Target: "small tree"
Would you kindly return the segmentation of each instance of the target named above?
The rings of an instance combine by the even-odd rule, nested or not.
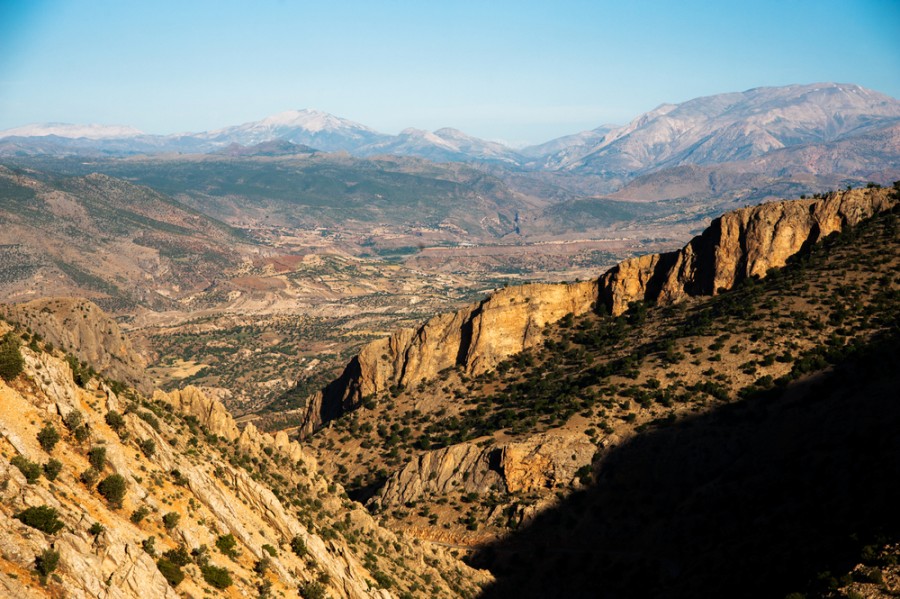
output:
[[[20,455],[16,455],[9,461],[12,465],[16,466],[25,477],[28,484],[32,484],[36,482],[40,476],[42,470],[39,464],[31,461]]]
[[[314,582],[307,582],[300,585],[298,589],[299,595],[304,599],[325,599],[326,595],[326,589],[321,583],[313,581]]]
[[[0,378],[8,382],[16,378],[24,369],[24,361],[19,348],[19,341],[17,337],[9,332],[0,343]]]
[[[106,414],[105,419],[106,422],[114,431],[118,432],[124,427],[125,423],[124,418],[118,411],[111,410]]]
[[[58,518],[58,513],[55,508],[45,505],[40,506],[32,506],[14,515],[14,517],[26,525],[49,534],[54,534],[65,526]]]
[[[48,576],[55,570],[58,565],[60,557],[60,553],[48,547],[35,559],[35,569],[39,576],[41,583],[45,584]]]
[[[299,536],[295,536],[291,541],[290,546],[293,552],[299,557],[303,557],[308,553],[307,547],[303,538]]]
[[[239,555],[237,548],[237,542],[233,535],[229,533],[230,534],[219,536],[216,541],[216,547],[225,555],[233,559]]]
[[[94,468],[91,467],[81,473],[80,478],[81,482],[90,487],[94,485],[98,479],[100,473]]]
[[[172,587],[177,587],[178,584],[183,581],[185,576],[181,569],[182,568],[165,557],[161,557],[157,562],[157,566],[160,572]]]
[[[155,440],[148,438],[138,442],[139,447],[146,457],[151,458],[155,455],[156,447]]]
[[[102,471],[106,464],[106,448],[101,446],[93,446],[88,453],[88,460],[92,467],[98,471]]]
[[[150,512],[149,508],[145,506],[141,506],[131,514],[130,518],[131,522],[137,524],[141,522]]]
[[[62,463],[58,460],[54,459],[50,459],[43,467],[44,474],[47,479],[51,481],[55,480],[60,472],[62,468]]]
[[[205,581],[216,589],[225,589],[233,584],[229,570],[209,564],[201,567],[201,572]]]
[[[127,490],[127,484],[125,478],[118,474],[114,474],[105,478],[98,484],[97,489],[100,494],[114,507],[121,507],[125,495]]]
[[[162,519],[163,524],[166,529],[169,530],[173,529],[178,523],[180,519],[180,514],[176,512],[169,512],[164,515]]]
[[[54,426],[50,423],[46,423],[44,427],[38,432],[37,438],[42,448],[47,452],[51,452],[60,439],[60,435]]]

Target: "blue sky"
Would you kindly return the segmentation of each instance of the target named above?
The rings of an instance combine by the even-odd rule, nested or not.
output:
[[[629,1],[408,1],[189,0],[142,2],[126,0],[0,0],[0,129],[47,121],[133,125],[149,133],[197,131],[246,122],[292,108],[317,108],[393,134],[408,126],[432,130],[448,125],[485,138],[534,143],[607,123],[622,123],[662,103],[761,86],[830,81],[859,84],[900,98],[900,3],[896,1]]]

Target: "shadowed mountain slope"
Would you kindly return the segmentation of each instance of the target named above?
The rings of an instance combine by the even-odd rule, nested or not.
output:
[[[506,539],[481,549],[473,562],[490,568],[499,579],[481,595],[486,598],[563,596],[570,597],[779,597],[801,590],[821,572],[844,573],[857,561],[862,546],[878,536],[900,541],[900,520],[895,506],[900,499],[900,437],[900,405],[897,401],[900,335],[896,327],[865,345],[832,369],[789,385],[640,436],[606,456],[590,488],[579,490]]]

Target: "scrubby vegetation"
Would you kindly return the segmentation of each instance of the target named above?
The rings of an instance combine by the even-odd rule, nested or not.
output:
[[[97,486],[97,491],[114,507],[121,507],[127,490],[127,483],[124,477],[118,474],[113,474],[103,479]]]
[[[898,214],[882,214],[806,249],[783,269],[770,271],[764,279],[745,279],[735,289],[710,298],[699,298],[669,307],[633,303],[626,314],[614,317],[601,313],[567,317],[545,331],[546,343],[502,362],[495,371],[471,378],[456,370],[444,371],[436,381],[367,398],[361,409],[346,415],[313,437],[312,444],[336,463],[330,473],[337,477],[354,497],[368,499],[389,474],[416,454],[471,440],[487,446],[493,437],[513,438],[561,427],[583,431],[601,450],[608,435],[622,436],[669,427],[691,415],[780,388],[844,360],[878,332],[897,326],[900,301],[897,246]],[[452,522],[442,521],[433,509],[438,496],[397,508],[386,516],[427,526],[477,528],[499,504],[509,507],[488,526],[515,527],[522,509],[537,502],[537,495],[512,496],[498,492],[472,498],[454,491],[442,500],[459,515]],[[584,485],[592,481],[592,467],[583,467],[576,478]],[[418,405],[436,404],[434,397],[445,398],[438,409],[417,409]]]
[[[39,530],[48,534],[54,534],[63,528],[64,524],[59,519],[57,509],[45,505],[39,506],[32,506],[14,515],[14,517],[26,525]]]
[[[20,343],[19,338],[11,333],[7,333],[0,342],[0,378],[8,382],[14,380],[24,370],[24,360],[19,348]]]

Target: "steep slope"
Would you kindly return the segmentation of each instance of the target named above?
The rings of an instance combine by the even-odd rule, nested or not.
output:
[[[533,285],[504,289],[485,300],[456,313],[439,315],[417,329],[402,329],[386,339],[370,343],[352,360],[340,378],[309,399],[302,431],[307,434],[371,397],[398,388],[409,387],[435,378],[443,369],[460,368],[469,375],[478,375],[494,368],[500,361],[542,341],[543,327],[571,313],[577,316],[600,306],[614,316],[621,315],[632,301],[671,304],[693,296],[714,295],[746,279],[766,276],[769,269],[783,266],[790,257],[829,234],[896,205],[897,199],[887,189],[869,188],[828,194],[818,199],[775,202],[731,212],[713,221],[706,231],[677,252],[644,256],[623,262],[594,281],[573,284]]]
[[[725,206],[734,201],[759,201],[769,199],[774,195],[783,196],[809,194],[814,190],[846,186],[847,182],[864,180],[893,181],[900,177],[900,121],[879,128],[845,136],[838,140],[821,143],[807,143],[774,150],[754,158],[713,165],[685,165],[662,169],[636,178],[609,197],[624,200],[653,201],[678,198],[701,202],[712,207]]]
[[[480,545],[519,527],[575,490],[589,484],[606,457],[635,439],[684,421],[683,434],[689,437],[691,420],[728,404],[759,400],[795,387],[804,388],[806,379],[867,351],[870,344],[893,351],[900,312],[900,240],[896,204],[893,210],[879,213],[803,249],[783,267],[769,270],[764,278],[745,278],[730,291],[653,306],[638,301],[619,317],[590,311],[578,316],[567,316],[544,330],[542,343],[500,362],[495,369],[473,376],[461,366],[441,372],[435,380],[375,396],[311,436],[308,441],[354,496],[364,499],[393,526],[425,538],[461,545]]]
[[[21,304],[0,304],[0,316],[41,337],[49,344],[73,355],[78,361],[95,369],[99,374],[116,381],[120,381],[145,393],[152,391],[146,373],[147,364],[145,359],[134,350],[129,338],[122,332],[117,323],[89,300],[69,298],[45,298]]]
[[[17,349],[24,362],[20,375],[7,370],[9,353],[3,353],[3,377],[0,381],[0,496],[0,592],[13,597],[90,596],[117,598],[199,596],[211,593],[222,597],[283,596],[362,598],[424,592],[443,597],[471,596],[489,577],[464,565],[437,548],[426,549],[380,527],[360,506],[347,500],[342,489],[320,475],[315,460],[284,435],[261,434],[250,425],[240,431],[223,407],[192,387],[168,394],[156,392],[151,401],[129,390],[117,395],[101,377],[75,383],[69,365],[45,344],[32,340]],[[26,334],[0,321],[6,344]]]

